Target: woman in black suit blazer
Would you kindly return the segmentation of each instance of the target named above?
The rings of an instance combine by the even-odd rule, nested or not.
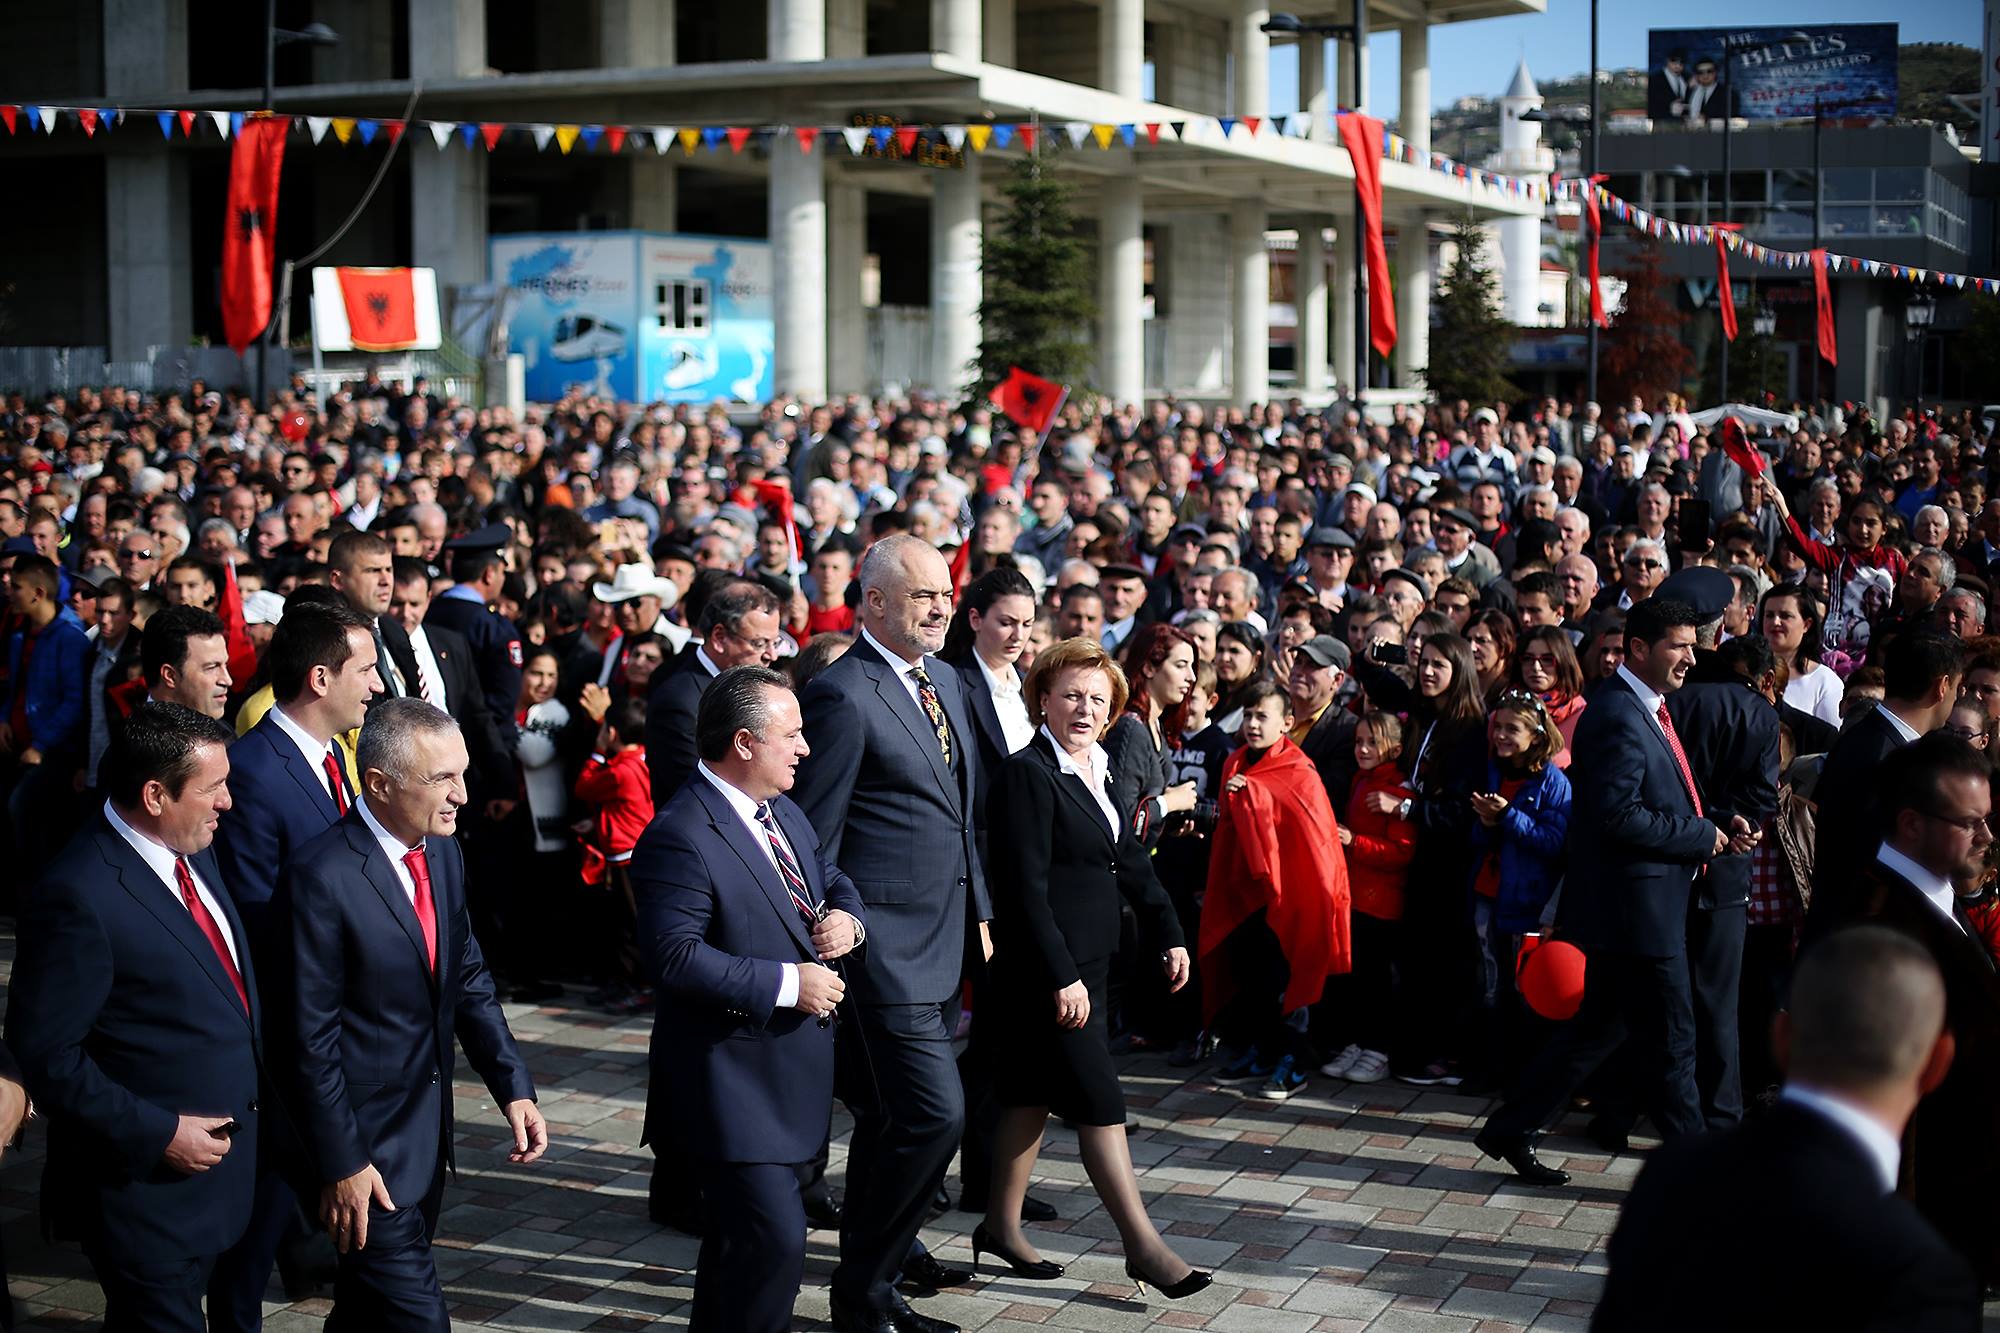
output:
[[[993,994],[999,1101],[1005,1109],[995,1135],[989,1208],[974,1236],[974,1248],[999,1254],[1023,1277],[1054,1278],[1061,1269],[1039,1258],[1021,1230],[1020,1208],[1050,1111],[1075,1122],[1085,1169],[1122,1235],[1129,1275],[1142,1286],[1149,1279],[1174,1299],[1206,1286],[1210,1275],[1196,1272],[1168,1248],[1144,1212],[1124,1131],[1125,1107],[1106,1032],[1105,982],[1120,938],[1120,901],[1130,900],[1176,991],[1189,979],[1189,961],[1172,904],[1110,795],[1108,762],[1098,741],[1125,701],[1124,676],[1096,640],[1078,637],[1040,654],[1025,689],[1031,716],[1042,724],[1034,740],[1001,768],[988,805],[994,921]]]

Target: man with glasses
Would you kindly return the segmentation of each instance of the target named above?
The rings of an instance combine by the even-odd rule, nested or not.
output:
[[[121,541],[118,554],[119,574],[134,590],[147,590],[160,568],[161,562],[150,532],[134,530]]]
[[[2000,1148],[1990,1131],[1993,1104],[2000,1098],[2000,991],[1991,957],[1968,925],[1956,886],[1979,881],[1993,840],[1991,766],[1987,756],[1953,735],[1934,734],[1909,744],[1877,772],[1887,816],[1874,855],[1867,857],[1853,902],[1853,919],[1876,922],[1912,937],[1929,953],[1946,979],[1948,1026],[1956,1041],[1957,1052],[1943,1083],[1920,1104],[1906,1139],[1909,1183],[1918,1207],[1988,1284],[2000,1276],[2000,1242],[1990,1225],[1991,1201],[2000,1190]]]
[[[1444,558],[1450,572],[1482,590],[1500,575],[1498,559],[1492,551],[1473,540],[1479,526],[1473,515],[1463,508],[1449,507],[1435,512],[1435,547]]]
[[[1616,603],[1619,610],[1628,610],[1634,605],[1652,595],[1666,578],[1668,567],[1668,557],[1663,542],[1643,537],[1633,543],[1623,556],[1621,562],[1620,592]]]

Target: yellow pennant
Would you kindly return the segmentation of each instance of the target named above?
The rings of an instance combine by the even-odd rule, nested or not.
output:
[[[580,126],[573,124],[556,126],[556,138],[561,152],[567,155],[579,137],[580,131]]]
[[[1092,129],[1092,133],[1100,150],[1108,149],[1112,139],[1116,132],[1115,126],[1110,124],[1095,124]]]
[[[692,157],[701,138],[700,132],[696,129],[688,128],[679,129],[677,137],[685,153]]]
[[[339,142],[343,144],[349,143],[356,129],[356,120],[352,118],[334,118],[332,123],[334,131]]]
[[[990,126],[980,125],[972,125],[967,128],[967,137],[975,152],[982,152],[986,151],[992,132]]]

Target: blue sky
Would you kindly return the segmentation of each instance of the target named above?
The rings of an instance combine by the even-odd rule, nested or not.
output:
[[[1977,47],[1980,41],[1981,5],[1975,0],[1905,0],[1894,7],[1881,0],[1759,0],[1747,5],[1740,0],[1682,0],[1665,7],[1620,0],[1600,0],[1600,62],[1605,69],[1644,65],[1648,28],[1897,21],[1902,42],[1951,41]],[[1589,0],[1548,0],[1547,13],[1435,26],[1430,35],[1433,105],[1445,105],[1463,95],[1499,95],[1523,55],[1538,79],[1579,74],[1589,65]],[[1370,109],[1386,119],[1399,113],[1400,36],[1387,31],[1370,39]],[[1274,50],[1271,88],[1273,109],[1280,112],[1297,106],[1296,55],[1289,45]]]

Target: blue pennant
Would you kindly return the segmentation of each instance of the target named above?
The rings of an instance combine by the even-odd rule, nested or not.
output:
[[[1236,117],[1220,117],[1219,121],[1224,139],[1227,139],[1237,123]]]
[[[371,145],[379,129],[379,125],[377,121],[370,119],[361,119],[356,121],[356,130],[364,146]]]
[[[586,151],[594,151],[602,137],[604,132],[601,126],[586,125],[581,127],[579,136]]]
[[[702,129],[701,133],[705,146],[712,151],[724,140],[726,131],[723,127],[710,126]]]
[[[1125,146],[1134,146],[1136,136],[1135,132],[1136,128],[1132,123],[1118,125],[1118,134]]]
[[[240,112],[232,112],[229,117],[232,139],[240,136],[245,116]]]
[[[469,122],[461,124],[458,128],[458,134],[467,148],[473,147],[479,137],[480,129],[478,123]]]
[[[893,132],[890,127],[878,126],[870,130],[870,136],[874,146],[878,149],[885,149],[893,136]]]
[[[1014,130],[1010,125],[1003,123],[994,125],[992,140],[995,147],[1003,150],[1009,147],[1014,138]]]
[[[174,116],[171,111],[163,111],[156,114],[156,119],[165,138],[171,139]]]

